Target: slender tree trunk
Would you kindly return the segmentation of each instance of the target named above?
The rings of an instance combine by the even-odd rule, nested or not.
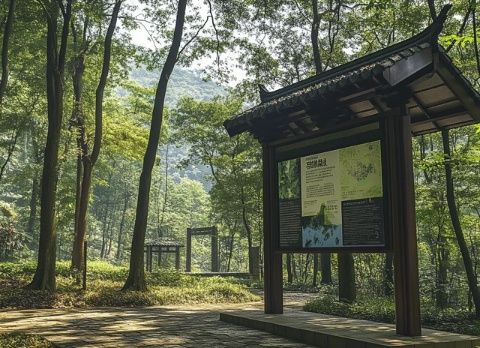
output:
[[[126,215],[126,211],[127,211],[130,199],[130,195],[128,191],[125,194],[124,203],[123,207],[121,220],[120,222],[118,238],[117,243],[117,250],[116,257],[117,261],[121,259],[123,252],[123,238],[125,223]]]
[[[442,132],[442,140],[445,159],[444,164],[445,168],[447,199],[449,211],[453,228],[456,238],[462,257],[465,268],[469,288],[475,307],[476,317],[480,319],[480,292],[477,281],[476,275],[474,271],[472,261],[464,235],[458,214],[455,198],[454,184],[451,163],[451,153],[450,146],[449,131],[444,129]]]
[[[20,126],[18,126],[18,127],[14,132],[12,136],[11,142],[9,145],[6,159],[0,168],[0,182],[2,179],[8,164],[9,163],[11,159],[17,143],[18,138],[20,131]]]
[[[0,115],[2,109],[3,101],[5,94],[9,76],[9,67],[8,52],[10,39],[13,29],[13,25],[15,13],[16,0],[10,0],[9,2],[7,18],[5,24],[3,35],[3,39],[1,56],[2,66],[2,74],[0,78]]]
[[[248,249],[249,273],[252,274],[254,270],[252,249],[253,244],[252,237],[252,232],[247,218],[246,205],[244,193],[244,188],[242,185],[241,189],[241,193],[242,213],[242,220],[246,233],[247,237]]]
[[[312,4],[313,18],[311,30],[311,41],[313,53],[313,57],[316,70],[317,75],[322,72],[322,63],[319,45],[318,41],[319,37],[320,18],[318,6],[318,0],[312,0]]]
[[[144,248],[149,206],[149,199],[152,171],[155,161],[162,126],[165,96],[169,79],[177,60],[184,27],[185,15],[187,0],[179,0],[177,10],[177,14],[175,28],[171,47],[164,65],[161,74],[157,87],[153,110],[148,144],[144,158],[143,163],[142,171],[139,182],[139,190],[137,203],[135,224],[132,239],[129,274],[123,289],[145,291],[147,290],[145,279],[144,262]]]
[[[40,234],[38,260],[36,271],[32,281],[28,287],[32,289],[37,289],[54,291],[56,287],[55,271],[56,261],[56,240],[55,207],[58,172],[58,155],[63,115],[63,105],[64,87],[63,82],[65,62],[71,12],[72,0],[68,0],[63,15],[63,26],[60,46],[57,52],[57,22],[60,10],[58,1],[48,2],[45,15],[47,19],[47,66],[46,71],[47,87],[48,123],[47,138],[44,155],[44,163],[42,175],[41,192]]]
[[[329,285],[332,284],[332,280],[331,261],[331,254],[329,253],[325,253],[321,254],[321,284],[325,285]]]
[[[437,242],[438,240],[437,253],[438,267],[436,281],[436,286],[435,301],[437,307],[443,309],[447,307],[448,303],[447,286],[448,288],[448,275],[449,253],[448,248],[445,237],[440,230]]]
[[[79,206],[77,230],[75,236],[72,254],[72,268],[79,270],[83,269],[84,261],[84,250],[83,245],[86,237],[87,229],[87,218],[89,201],[91,188],[93,168],[99,156],[101,146],[103,127],[103,104],[104,92],[106,85],[110,67],[112,38],[115,30],[118,16],[122,2],[122,0],[117,0],[114,6],[109,26],[105,37],[102,70],[98,86],[96,90],[95,109],[95,130],[94,143],[91,155],[85,155],[82,157],[83,173],[81,188],[81,193]]]
[[[35,225],[37,214],[37,206],[39,190],[39,186],[38,173],[36,170],[32,179],[32,185],[31,196],[29,204],[29,217],[26,230],[27,231],[27,235],[31,237],[33,243],[35,232]]]
[[[230,272],[231,265],[231,261],[233,256],[234,240],[235,233],[232,233],[231,236],[230,241],[228,258],[227,265],[227,272]]]
[[[290,284],[292,284],[293,280],[292,267],[292,255],[291,253],[287,253],[286,260],[287,266],[286,264],[287,274],[287,282]]]
[[[313,263],[313,274],[312,283],[313,287],[316,287],[318,282],[317,279],[319,267],[319,256],[318,254],[314,254]]]
[[[384,294],[388,297],[393,295],[393,253],[390,252],[385,254],[384,269],[384,282],[383,286],[384,290]]]
[[[353,255],[350,253],[339,253],[338,256],[339,287],[339,300],[342,302],[353,303],[356,299],[355,273],[355,268]]]

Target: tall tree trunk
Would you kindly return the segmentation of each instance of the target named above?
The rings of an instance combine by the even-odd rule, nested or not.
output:
[[[26,230],[27,231],[27,235],[31,237],[33,243],[35,232],[35,223],[37,215],[37,206],[39,190],[39,185],[38,174],[35,169],[34,174],[32,180],[32,184],[31,195],[29,205],[29,217]]]
[[[95,108],[95,128],[94,143],[91,155],[85,155],[82,157],[83,173],[81,188],[81,193],[79,206],[77,230],[74,241],[72,255],[72,268],[79,270],[83,269],[84,261],[84,250],[83,245],[85,240],[87,229],[87,217],[92,178],[92,174],[93,168],[99,156],[101,146],[103,127],[103,104],[104,92],[106,85],[110,67],[112,38],[115,30],[118,16],[122,2],[122,0],[117,0],[114,6],[109,26],[105,37],[104,46],[102,71],[96,91]]]
[[[291,253],[287,253],[286,260],[287,278],[287,282],[290,284],[292,284],[293,280],[292,265],[292,255]]]
[[[119,229],[117,244],[117,248],[116,259],[117,261],[121,259],[123,252],[122,251],[123,245],[123,238],[125,223],[126,216],[126,212],[128,208],[130,200],[130,194],[127,190],[125,193],[124,202],[120,224]]]
[[[438,262],[438,267],[437,271],[436,284],[435,301],[437,307],[443,309],[447,307],[448,303],[448,299],[447,288],[449,283],[448,280],[448,276],[449,254],[448,245],[446,245],[446,239],[444,235],[443,231],[440,231],[437,240],[437,250],[436,255]]]
[[[129,274],[124,286],[123,290],[131,290],[146,291],[146,287],[144,267],[144,246],[148,215],[149,201],[152,171],[155,161],[162,126],[165,96],[169,79],[177,60],[184,27],[185,15],[187,0],[179,0],[178,4],[175,28],[172,43],[158,83],[155,97],[148,143],[143,162],[142,170],[139,182],[139,190],[137,202],[135,225],[133,233],[131,251]]]
[[[331,261],[331,254],[329,253],[325,253],[321,254],[321,283],[325,285],[329,285],[332,284],[332,280]]]
[[[247,237],[248,249],[248,261],[249,273],[253,275],[254,269],[253,259],[252,246],[253,246],[252,233],[250,225],[248,221],[246,209],[246,205],[244,192],[244,188],[242,185],[241,189],[241,193],[242,213],[242,220],[246,233]]]
[[[49,290],[54,291],[56,287],[55,273],[56,259],[56,241],[55,208],[58,172],[58,156],[63,115],[63,106],[64,86],[63,81],[71,12],[72,0],[68,0],[64,9],[63,4],[53,0],[47,4],[45,16],[47,20],[47,48],[46,52],[47,60],[46,74],[47,84],[48,125],[47,138],[44,155],[44,163],[42,175],[41,192],[40,234],[38,260],[36,271],[32,281],[28,286],[32,289]],[[61,6],[62,6],[63,24],[60,47],[57,51],[57,23]]]
[[[319,33],[320,21],[321,19],[319,13],[318,4],[318,0],[312,0],[312,6],[313,18],[311,30],[311,41],[313,53],[313,58],[315,66],[316,72],[319,75],[322,71],[322,62],[319,45],[318,38],[319,40]]]
[[[339,300],[343,302],[351,303],[356,300],[355,270],[354,259],[352,253],[338,253],[338,264],[339,286]]]
[[[15,13],[16,0],[10,0],[9,2],[7,18],[5,23],[5,27],[3,33],[3,39],[1,56],[2,66],[2,74],[0,78],[0,115],[1,113],[2,107],[8,81],[9,73],[9,67],[8,52],[10,39],[13,29],[13,25]]]
[[[18,128],[13,132],[10,144],[9,144],[7,152],[7,156],[4,162],[0,167],[0,182],[2,179],[8,164],[9,163],[11,159],[17,143],[18,137],[20,133],[20,125],[17,125]]]
[[[480,291],[478,286],[476,274],[475,274],[472,261],[464,235],[458,214],[455,198],[454,186],[451,163],[451,154],[449,136],[449,132],[447,128],[442,131],[442,140],[445,159],[444,163],[446,178],[447,201],[452,224],[458,245],[461,253],[467,276],[468,285],[470,290],[475,307],[476,317],[480,319]]]
[[[389,297],[393,295],[393,262],[393,253],[389,252],[385,254],[384,269],[384,276],[383,281],[384,295]]]

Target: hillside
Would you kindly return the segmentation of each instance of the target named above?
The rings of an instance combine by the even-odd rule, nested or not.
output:
[[[170,107],[174,107],[180,98],[187,96],[196,99],[207,100],[219,95],[225,95],[227,90],[223,87],[211,81],[206,81],[202,79],[199,71],[189,70],[181,68],[176,68],[173,73],[169,82],[166,97],[166,105]],[[190,166],[184,169],[179,168],[180,163],[189,149],[186,147],[178,147],[170,145],[168,158],[169,174],[172,177],[178,179],[182,177],[187,177],[194,180],[200,181],[208,191],[211,185],[205,178],[206,175],[210,175],[210,169],[206,166]],[[160,71],[151,71],[141,68],[133,69],[130,75],[131,79],[144,86],[152,87],[157,84],[160,73]],[[162,162],[164,161],[165,145],[160,147],[158,152],[161,158]]]
[[[181,97],[187,96],[196,99],[205,100],[210,99],[218,95],[225,95],[226,91],[225,88],[211,81],[204,81],[201,76],[199,71],[183,69],[184,68],[175,68],[170,79],[166,96],[166,104],[170,107],[174,106]],[[143,68],[138,68],[131,71],[130,78],[133,80],[144,86],[155,86],[157,83],[160,75],[160,71],[149,71]]]

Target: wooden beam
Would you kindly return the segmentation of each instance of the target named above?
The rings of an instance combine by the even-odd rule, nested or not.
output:
[[[263,222],[264,226],[263,230],[264,238],[264,309],[266,314],[279,314],[283,313],[283,285],[282,262],[282,254],[277,252],[278,220],[276,205],[277,203],[278,177],[273,147],[263,144]]]
[[[417,336],[421,335],[418,265],[415,206],[412,148],[412,139],[410,117],[407,111],[406,102],[400,102],[398,106],[387,113],[385,120],[385,136],[387,176],[388,184],[388,228],[392,231],[393,239],[395,288],[396,322],[396,330],[398,334],[409,336]]]

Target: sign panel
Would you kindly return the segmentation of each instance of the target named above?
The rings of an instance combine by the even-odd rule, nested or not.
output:
[[[284,161],[278,162],[279,188],[279,204],[280,248],[309,249],[379,247],[385,246],[384,219],[384,200],[382,174],[381,140],[364,143]]]

